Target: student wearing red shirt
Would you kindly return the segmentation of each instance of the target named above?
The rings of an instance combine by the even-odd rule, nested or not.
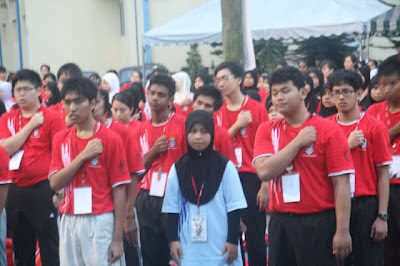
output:
[[[379,66],[378,73],[378,81],[386,100],[382,102],[374,104],[367,109],[367,113],[382,121],[389,130],[391,150],[393,155],[393,162],[389,170],[390,182],[390,186],[388,212],[389,217],[388,224],[388,235],[384,245],[384,257],[385,265],[398,265],[400,258],[400,172],[400,88],[400,61],[393,57],[387,59]]]
[[[122,143],[119,136],[94,119],[92,112],[94,108],[97,94],[97,88],[93,82],[85,78],[73,78],[64,82],[62,96],[68,118],[72,121],[74,126],[57,134],[53,142],[52,162],[49,172],[50,185],[54,192],[64,188],[64,198],[59,210],[63,213],[60,225],[60,259],[61,265],[108,265],[123,259],[123,245],[122,240],[126,201],[126,184],[130,183],[130,179]]]
[[[350,230],[353,240],[352,255],[348,259],[348,263],[356,266],[361,265],[382,265],[383,255],[383,240],[387,234],[387,209],[389,194],[389,182],[388,169],[391,162],[391,153],[389,149],[389,138],[388,131],[382,123],[371,116],[359,111],[358,102],[362,93],[362,81],[359,75],[353,71],[343,70],[338,70],[331,75],[330,81],[332,85],[332,95],[339,114],[329,119],[336,122],[346,135],[351,152],[355,170],[355,175],[350,175],[350,180],[352,200],[350,223]]]
[[[216,116],[217,124],[227,129],[230,136],[232,137],[237,161],[237,166],[244,192],[248,205],[247,209],[243,212],[242,221],[247,226],[246,239],[250,265],[265,265],[266,260],[265,251],[265,214],[264,212],[267,201],[267,184],[260,181],[252,164],[254,142],[257,129],[260,124],[268,120],[266,109],[263,105],[247,96],[243,95],[240,89],[240,85],[244,76],[242,67],[236,63],[232,62],[225,62],[218,66],[214,72],[216,86],[226,100]]]
[[[140,191],[137,198],[136,205],[139,222],[142,254],[144,265],[169,265],[170,256],[168,242],[166,236],[166,216],[161,211],[167,178],[170,169],[174,162],[186,153],[186,141],[184,129],[185,122],[183,118],[171,112],[170,107],[173,102],[175,90],[175,83],[169,76],[162,74],[157,74],[151,78],[147,97],[151,110],[151,119],[141,124],[138,134],[139,151],[143,157],[142,165],[139,161],[138,169],[142,168],[146,169],[146,174],[140,182]]]
[[[41,257],[44,265],[55,265],[59,264],[58,249],[58,232],[56,218],[57,213],[52,201],[53,193],[49,186],[47,175],[51,160],[52,140],[56,133],[65,128],[65,124],[57,114],[40,105],[39,101],[41,80],[38,74],[30,70],[20,70],[16,75],[12,84],[12,92],[18,105],[18,109],[3,115],[0,120],[0,140],[5,140],[3,145],[11,145],[7,152],[13,155],[11,159],[10,175],[12,179],[8,194],[7,204],[6,206],[11,235],[13,240],[16,263],[34,263],[35,259],[36,241],[39,241]],[[17,134],[26,129],[27,134]]]
[[[60,68],[57,73],[57,86],[60,92],[62,91],[64,82],[69,79],[72,78],[82,77],[82,73],[81,70],[76,64],[72,63],[67,63],[60,67]],[[60,115],[62,119],[66,120],[67,124],[70,124],[66,117],[67,117],[63,104],[63,101],[60,102],[51,106],[50,108],[58,112]]]
[[[350,189],[349,174],[354,173],[350,152],[346,139],[339,127],[334,123],[309,113],[304,102],[307,94],[304,84],[304,80],[299,70],[292,67],[286,67],[275,71],[270,78],[272,101],[274,105],[284,118],[262,124],[257,131],[253,161],[259,177],[264,181],[269,181],[269,207],[272,214],[269,225],[269,265],[335,265],[335,257],[342,261],[351,251],[351,237],[349,231],[350,207]]]
[[[111,116],[111,106],[109,102],[109,96],[107,91],[102,90],[98,90],[95,108],[93,112],[94,119],[98,121],[119,135],[126,150],[126,157],[129,171],[131,174],[131,183],[125,187],[128,189],[126,190],[127,198],[126,215],[124,221],[124,248],[126,264],[127,266],[134,265],[139,265],[138,258],[138,252],[141,251],[137,249],[138,231],[138,225],[136,222],[136,217],[134,208],[136,199],[137,183],[137,178],[134,177],[135,173],[135,169],[131,167],[137,160],[141,160],[140,154],[138,153],[138,149],[135,145],[134,137],[134,133],[128,126],[121,123],[117,123]]]
[[[212,115],[219,110],[222,104],[222,96],[220,92],[214,87],[209,85],[205,85],[200,87],[195,91],[193,101],[193,110],[202,110],[206,111]],[[214,149],[223,155],[228,159],[232,161],[235,165],[237,164],[236,157],[234,152],[232,140],[229,134],[225,128],[214,124]]]

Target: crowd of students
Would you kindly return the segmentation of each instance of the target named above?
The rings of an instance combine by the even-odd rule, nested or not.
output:
[[[312,69],[305,60],[300,60],[297,68],[288,66],[282,61],[274,72],[259,74],[257,70],[246,71],[236,62],[225,62],[216,67],[212,76],[203,71],[196,76],[191,89],[190,77],[183,71],[171,76],[156,68],[143,86],[141,72],[133,71],[130,82],[120,87],[117,73],[110,71],[101,78],[97,74],[85,79],[77,64],[64,64],[54,76],[47,65],[41,66],[41,76],[33,70],[17,71],[8,84],[1,75],[0,87],[11,95],[0,118],[0,265],[7,265],[4,242],[7,234],[12,240],[14,259],[8,262],[17,265],[34,265],[37,247],[42,265],[191,265],[356,265],[397,265],[400,258],[400,151],[397,147],[400,141],[400,61],[398,54],[381,63],[373,62],[366,67],[358,67],[354,56],[344,58],[344,69],[335,70],[332,60],[321,61]],[[267,261],[265,233],[270,241]]]

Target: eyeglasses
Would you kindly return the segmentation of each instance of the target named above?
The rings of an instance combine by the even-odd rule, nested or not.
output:
[[[347,97],[351,94],[356,92],[353,90],[345,89],[343,90],[333,90],[331,94],[333,98],[339,98],[341,94],[342,95],[345,97]]]
[[[214,84],[216,85],[214,86],[218,86],[222,81],[232,80],[231,79],[235,78],[235,76],[231,74],[232,75],[224,76],[220,77],[222,78],[215,79]]]
[[[15,94],[21,94],[22,92],[27,93],[31,91],[37,89],[33,87],[21,87],[19,88],[15,88],[14,91]]]

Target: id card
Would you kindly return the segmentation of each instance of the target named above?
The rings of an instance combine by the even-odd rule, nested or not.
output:
[[[300,179],[299,173],[294,174],[282,175],[282,183],[283,197],[284,203],[300,202]]]
[[[392,158],[393,160],[391,164],[390,163],[389,172],[389,176],[391,179],[395,178],[399,178],[400,176],[400,156],[393,155]]]
[[[206,216],[202,215],[196,215],[192,217],[191,218],[191,241],[194,242],[206,242],[207,240],[207,221]]]
[[[92,213],[92,188],[90,187],[77,187],[79,188],[74,188],[74,214],[88,214]]]
[[[235,148],[235,153],[237,161],[238,165],[237,163],[237,168],[241,168],[242,166],[242,148]]]
[[[350,174],[350,189],[351,197],[353,198],[355,194],[355,174]]]
[[[167,178],[167,174],[165,173],[153,172],[152,174],[150,192],[149,190],[149,195],[159,197],[163,197],[165,192]]]
[[[9,164],[9,170],[18,170],[20,166],[24,152],[23,150],[20,150],[14,154],[13,155],[10,159]]]

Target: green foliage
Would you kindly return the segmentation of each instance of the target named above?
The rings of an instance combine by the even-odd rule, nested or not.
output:
[[[257,40],[253,42],[255,53],[255,57],[258,62],[258,68],[263,71],[272,72],[275,68],[277,64],[280,60],[284,58],[288,48],[281,40],[277,40],[271,39],[267,40],[261,39],[263,40]]]
[[[194,80],[196,73],[197,75],[198,70],[202,68],[201,56],[198,49],[198,44],[195,44],[190,46],[190,50],[187,52],[188,58],[186,59],[187,65],[187,67],[186,68],[192,81],[193,80]]]
[[[343,60],[346,54],[353,53],[358,49],[355,47],[349,47],[348,44],[355,41],[351,36],[345,35],[340,35],[342,36],[327,37],[311,38],[306,40],[296,41],[293,42],[299,46],[296,50],[297,55],[301,55],[309,64],[314,65],[314,61],[316,57],[321,56],[326,59],[334,60],[336,66],[339,67],[343,65]]]

